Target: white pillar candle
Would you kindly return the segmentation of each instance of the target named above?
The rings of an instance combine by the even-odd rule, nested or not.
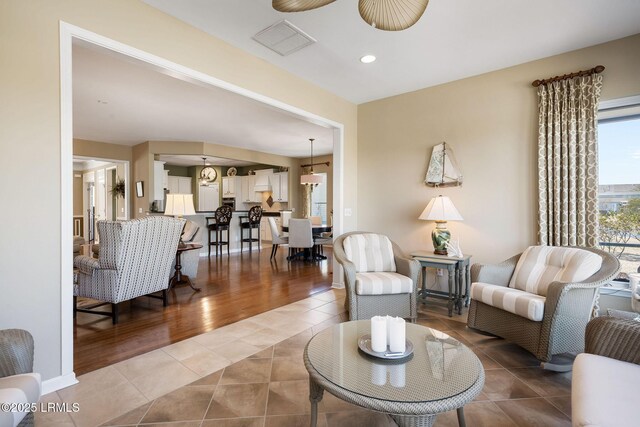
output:
[[[374,352],[385,352],[387,348],[387,325],[386,318],[381,316],[375,316],[371,318],[371,347]]]
[[[391,323],[390,337],[389,348],[391,352],[395,352],[404,353],[406,348],[405,347],[406,343],[405,336],[405,320],[399,317],[391,318],[390,325]]]
[[[384,365],[373,363],[371,363],[371,379],[372,383],[376,385],[381,386],[385,385],[387,381],[387,367]]]
[[[390,372],[390,383],[393,387],[397,388],[401,388],[405,387],[406,379],[405,380],[406,375],[405,364],[403,363],[396,365],[390,365],[388,368]]]
[[[391,327],[391,321],[393,318],[394,317],[388,315],[386,316],[385,317],[386,321],[387,333],[386,337],[387,343],[387,345],[389,345],[391,341],[390,339]]]

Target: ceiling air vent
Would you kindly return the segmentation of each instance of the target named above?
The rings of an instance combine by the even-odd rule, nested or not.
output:
[[[286,20],[283,20],[272,25],[256,34],[252,38],[259,43],[281,55],[286,56],[316,42],[316,40]]]

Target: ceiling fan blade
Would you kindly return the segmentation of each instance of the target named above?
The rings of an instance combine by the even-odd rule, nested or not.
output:
[[[306,11],[318,8],[330,4],[336,0],[272,0],[272,7],[276,10],[282,12],[297,12]]]
[[[364,21],[378,29],[389,31],[399,31],[410,27],[418,21],[426,9],[429,0],[359,0],[359,11],[361,16]]]

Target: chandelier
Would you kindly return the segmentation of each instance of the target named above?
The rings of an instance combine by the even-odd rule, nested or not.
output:
[[[317,186],[323,182],[323,177],[320,175],[315,175],[313,169],[313,144],[314,138],[310,138],[309,140],[311,144],[310,168],[310,173],[301,176],[300,180],[301,184],[309,186],[313,188]]]

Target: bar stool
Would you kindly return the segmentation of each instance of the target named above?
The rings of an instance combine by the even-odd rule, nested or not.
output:
[[[263,209],[259,206],[255,206],[249,209],[247,217],[240,217],[241,237],[241,253],[243,249],[243,243],[248,241],[250,250],[251,252],[252,248],[252,243],[257,242],[260,251],[260,227]],[[257,238],[253,238],[252,230],[257,228],[258,232]],[[245,237],[245,230],[249,231],[248,232],[248,237]]]
[[[206,217],[209,236],[209,248],[208,255],[210,258],[211,252],[211,246],[216,246],[216,256],[218,256],[218,250],[220,251],[220,255],[222,255],[222,246],[227,245],[227,253],[229,256],[229,228],[232,217],[232,207],[223,205],[216,209],[214,217]],[[226,241],[222,240],[223,236],[223,231],[226,231]],[[212,241],[212,232],[214,232],[217,240]],[[211,219],[215,222],[210,223]]]

